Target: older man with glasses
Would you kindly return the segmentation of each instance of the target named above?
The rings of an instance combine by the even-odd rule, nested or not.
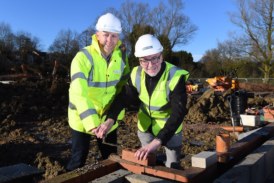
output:
[[[135,156],[138,160],[146,159],[149,153],[154,153],[159,147],[164,146],[166,155],[166,159],[165,166],[173,168],[180,168],[180,159],[182,144],[182,122],[187,112],[186,106],[187,100],[186,88],[185,83],[189,76],[188,71],[179,68],[167,62],[163,61],[163,54],[162,56],[163,47],[157,38],[149,34],[139,37],[135,46],[135,56],[139,58],[140,66],[133,68],[128,85],[125,91],[126,95],[124,93],[118,96],[117,97],[112,104],[107,117],[115,121],[121,109],[126,106],[126,102],[139,106],[138,115],[138,136],[142,146],[136,151]]]

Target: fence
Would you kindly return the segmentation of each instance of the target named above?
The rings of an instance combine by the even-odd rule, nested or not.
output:
[[[256,83],[260,83],[258,84],[263,83],[264,83],[264,80],[266,79],[262,78],[238,78],[239,82],[243,82]],[[274,85],[274,78],[269,78],[269,83],[267,84]]]
[[[242,83],[244,82],[253,83],[259,84],[264,83],[264,80],[266,79],[262,78],[237,78],[238,81]],[[207,84],[206,80],[209,78],[190,78],[190,80],[196,81],[201,83],[205,85],[207,85]],[[274,86],[274,78],[269,78],[269,83],[267,84],[272,85]]]

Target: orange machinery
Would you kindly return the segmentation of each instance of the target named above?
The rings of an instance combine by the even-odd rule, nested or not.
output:
[[[209,78],[205,81],[210,85],[210,87],[214,89],[214,91],[221,92],[223,92],[229,89],[235,90],[238,89],[239,83],[238,85],[238,81],[237,79],[233,79],[229,77],[225,76],[217,76],[213,78]]]
[[[186,83],[186,92],[189,94],[199,93],[199,90],[203,88],[203,87],[202,83],[198,82],[194,80],[188,80]]]

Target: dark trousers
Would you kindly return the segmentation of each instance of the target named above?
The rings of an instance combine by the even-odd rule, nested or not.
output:
[[[66,168],[66,170],[70,171],[81,167],[85,165],[86,159],[88,155],[90,144],[91,138],[96,138],[98,146],[100,152],[102,157],[102,159],[106,159],[110,156],[109,155],[113,153],[117,154],[117,147],[108,145],[101,142],[103,140],[95,137],[97,136],[91,136],[91,135],[76,131],[72,129],[72,143],[71,158]],[[115,130],[110,133],[106,137],[105,141],[110,143],[117,144],[117,130]]]

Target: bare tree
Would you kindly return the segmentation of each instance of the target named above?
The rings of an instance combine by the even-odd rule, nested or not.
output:
[[[169,38],[172,48],[176,45],[185,44],[189,41],[196,31],[197,27],[190,22],[189,18],[182,13],[183,7],[182,0],[169,0],[167,5],[160,1],[158,6],[151,9],[147,3],[138,3],[130,0],[126,0],[121,6],[120,10],[118,11],[113,8],[108,9],[108,11],[113,13],[121,19],[123,27],[123,33],[125,41],[128,42],[129,36],[133,29],[134,25],[145,26],[149,26],[153,27],[156,35],[159,36],[165,36]]]
[[[238,48],[245,56],[249,55],[252,59],[261,64],[260,70],[264,73],[264,82],[268,83],[271,72],[271,68],[273,63],[273,39],[274,41],[273,32],[274,31],[273,10],[274,0],[238,0],[237,3],[239,12],[231,15],[231,21],[236,25],[242,30],[244,34],[236,38],[235,39]]]
[[[154,27],[155,31],[157,35],[163,35],[168,37],[171,43],[171,48],[172,48],[176,45],[186,44],[191,38],[197,30],[197,27],[191,23],[189,17],[185,16],[182,12],[183,8],[184,8],[182,0],[168,0],[168,5],[166,5],[161,1],[158,6],[153,9],[150,13],[150,23],[152,27]]]
[[[150,9],[148,4],[146,3],[138,3],[131,0],[125,0],[125,1],[121,6],[119,10],[112,8],[108,8],[106,12],[110,12],[116,15],[121,20],[123,31],[121,38],[126,47],[126,48],[129,53],[132,52],[132,47],[133,49],[134,45],[132,45],[131,34],[134,30],[134,26],[139,26],[143,27],[150,26],[147,22],[151,21],[150,16]]]
[[[78,35],[77,33],[72,31],[69,29],[67,30],[61,30],[58,34],[53,43],[49,48],[49,51],[55,53],[55,54],[57,58],[55,59],[60,59],[58,60],[64,63],[70,63],[70,62],[75,55],[79,49]]]
[[[9,36],[12,32],[10,25],[6,23],[2,22],[0,24],[0,40],[3,41]]]
[[[39,45],[39,40],[38,38],[34,36],[34,38],[31,34],[31,33],[24,31],[18,31],[15,36],[16,42],[16,47],[19,49],[17,50],[22,49],[27,49],[28,51],[32,51],[33,49],[37,49]]]
[[[149,16],[150,11],[149,6],[147,3],[139,3],[129,0],[127,0],[121,5],[120,10],[117,10],[113,8],[109,8],[108,11],[113,13],[118,16],[122,23],[123,31],[123,33],[125,37],[125,39],[127,39],[129,35],[133,30],[134,25],[147,25],[149,20],[151,20]]]
[[[2,54],[6,54],[11,52],[14,51],[14,36],[11,29],[10,25],[6,23],[2,22],[1,24],[0,22],[0,53]]]
[[[77,38],[78,34],[77,33],[72,31],[69,29],[67,30],[61,30],[58,34],[53,43],[50,47],[49,50],[55,52],[59,52],[61,53],[68,54],[74,49],[75,45],[79,51],[78,43],[77,45],[75,42],[78,37]]]
[[[92,40],[91,37],[95,32],[95,30],[94,29],[90,27],[90,28],[87,29],[82,32],[78,37],[79,38],[78,40],[80,48],[90,45]]]
[[[33,37],[31,34],[31,33],[23,31],[18,31],[15,36],[14,38],[15,40],[15,47],[18,52],[21,62],[25,63],[26,62],[33,62],[33,57],[32,59],[31,53],[36,50],[38,50],[40,43],[39,39],[37,37]]]
[[[220,50],[216,49],[210,49],[212,50],[207,50],[205,54],[201,59],[201,63],[205,64],[204,65],[204,67],[208,74],[208,77],[212,77],[216,76],[220,74],[220,70],[224,69],[223,68],[223,59],[221,58],[221,54]]]

